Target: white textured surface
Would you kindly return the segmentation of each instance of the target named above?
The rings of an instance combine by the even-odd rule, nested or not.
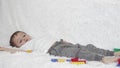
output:
[[[19,52],[14,54],[4,53],[4,57],[1,53],[2,56],[0,58],[0,68],[42,68],[40,67],[45,68],[82,68],[80,67],[85,68],[117,68],[116,65],[116,63],[108,64],[104,64],[100,62],[92,61],[87,62],[87,64],[83,64],[79,65],[71,64],[68,62],[60,62],[56,63],[58,62],[54,63],[56,62],[51,62],[51,59],[54,58],[64,59],[68,59],[70,58],[60,57],[50,56],[47,54],[37,52],[29,53],[25,53]]]
[[[15,31],[17,30],[21,30],[26,32],[34,37],[40,37],[38,38],[45,37],[49,37],[49,36],[57,40],[58,40],[62,38],[65,40],[75,43],[79,43],[85,45],[89,43],[93,44],[98,47],[111,50],[116,47],[120,47],[120,21],[120,1],[118,0],[0,0],[0,45],[3,46],[8,47],[9,45],[8,43],[10,35]],[[19,53],[21,54],[10,55],[10,57],[5,55],[6,57],[0,61],[2,67],[0,67],[1,68],[7,68],[11,66],[11,68],[15,68],[15,67],[12,66],[19,66],[17,68],[21,67],[22,68],[26,67],[31,68],[37,65],[37,62],[42,68],[42,66],[46,67],[48,66],[52,68],[56,68],[57,64],[52,64],[48,61],[45,59],[43,59],[47,62],[41,61],[36,61],[36,59],[35,58],[32,60],[33,57],[29,57],[29,55],[33,55],[35,54],[23,54]],[[81,65],[81,67],[90,67],[95,68],[93,67],[100,68],[98,67],[102,68],[108,67],[113,68],[116,66],[114,65],[104,65],[100,63],[100,65],[96,66],[97,64],[96,62],[95,64]],[[59,64],[57,65],[62,65],[67,68],[73,67],[75,66],[73,65],[63,64]],[[50,56],[44,54],[39,56],[41,58],[49,58]],[[29,62],[30,61],[35,61],[35,65]],[[25,62],[24,57],[25,57],[26,55],[28,59]],[[24,64],[23,65],[24,62],[29,64],[31,65]],[[57,68],[62,68],[61,66]],[[74,67],[79,67],[80,66],[76,66]]]

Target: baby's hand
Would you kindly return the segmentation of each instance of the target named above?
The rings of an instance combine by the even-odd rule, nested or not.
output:
[[[0,51],[4,51],[4,48],[2,47],[0,47]]]

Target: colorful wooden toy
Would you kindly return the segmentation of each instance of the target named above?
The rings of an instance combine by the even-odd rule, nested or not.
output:
[[[77,58],[67,59],[53,59],[55,58],[51,59],[51,62],[68,62],[72,64],[78,64],[76,65],[82,64],[86,64],[86,60]]]

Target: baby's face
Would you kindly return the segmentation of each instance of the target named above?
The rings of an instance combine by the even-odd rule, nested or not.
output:
[[[16,33],[18,34],[14,36],[13,41],[17,48],[18,47],[19,48],[20,47],[30,40],[31,40],[31,37],[27,34],[23,32],[18,32],[20,33]]]

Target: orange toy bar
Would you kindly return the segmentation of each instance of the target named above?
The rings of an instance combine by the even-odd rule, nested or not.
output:
[[[27,50],[24,52],[31,53],[34,51],[32,50]]]

